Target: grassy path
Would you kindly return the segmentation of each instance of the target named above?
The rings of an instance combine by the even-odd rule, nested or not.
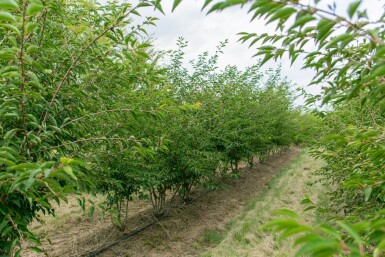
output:
[[[322,161],[313,159],[304,149],[293,162],[280,172],[276,177],[271,180],[267,189],[260,195],[249,203],[245,208],[242,215],[236,220],[232,221],[229,225],[229,229],[225,236],[220,237],[214,233],[210,235],[206,235],[206,240],[215,240],[216,237],[219,244],[200,256],[209,257],[219,256],[224,257],[248,256],[261,257],[274,257],[295,256],[295,251],[290,241],[284,241],[278,242],[277,238],[263,231],[263,224],[270,220],[272,212],[277,209],[290,209],[301,213],[304,207],[300,203],[306,194],[315,199],[322,193],[322,186],[318,185],[310,185],[314,177],[310,174],[322,166]],[[308,222],[314,222],[315,217],[310,212],[304,215]]]

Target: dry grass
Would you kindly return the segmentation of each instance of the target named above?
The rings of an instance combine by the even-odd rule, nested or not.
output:
[[[227,234],[224,238],[217,246],[201,256],[208,257],[220,256],[223,257],[249,256],[260,257],[274,257],[295,256],[295,248],[293,248],[291,240],[281,241],[277,240],[276,236],[270,234],[263,231],[263,225],[271,219],[271,214],[274,210],[281,209],[290,209],[300,213],[304,207],[299,202],[307,195],[316,200],[322,189],[322,185],[318,185],[309,186],[313,179],[312,172],[318,169],[323,165],[322,161],[313,159],[305,150],[288,167],[281,171],[277,177],[270,182],[265,192],[246,207],[242,216],[230,224],[230,228]],[[316,220],[311,211],[303,215],[308,222],[312,223]]]
[[[291,163],[299,155],[299,149],[293,148],[282,153],[272,157],[264,164],[256,164],[252,169],[245,167],[241,170],[237,179],[228,178],[223,180],[223,188],[205,194],[192,204],[179,208],[172,208],[169,212],[169,218],[161,221],[161,226],[154,226],[144,231],[138,236],[133,238],[118,245],[101,255],[106,257],[115,256],[156,257],[197,256],[218,244],[223,240],[228,230],[232,220],[237,219],[247,203],[261,195],[266,189],[270,180],[276,176],[278,172]],[[205,191],[197,190],[194,197],[199,197]]]
[[[174,199],[173,205],[180,205],[169,210],[167,218],[143,231],[138,235],[120,243],[104,252],[100,256],[170,257],[179,256],[197,256],[218,245],[222,242],[237,240],[241,247],[250,245],[251,241],[260,238],[249,232],[260,225],[257,220],[248,218],[249,214],[263,202],[270,206],[273,201],[268,196],[279,187],[280,176],[289,176],[290,169],[282,170],[296,160],[301,163],[306,160],[296,158],[301,150],[293,148],[273,157],[263,164],[256,163],[253,169],[245,167],[240,171],[238,179],[227,178],[223,180],[224,187],[214,191],[194,190],[193,197],[200,197],[194,204],[184,206],[178,199]],[[87,213],[83,213],[74,196],[70,198],[68,204],[62,204],[57,210],[57,217],[43,217],[47,225],[34,224],[33,230],[38,233],[43,240],[42,248],[46,250],[46,254],[37,254],[26,249],[21,255],[30,257],[45,256],[56,257],[79,256],[86,252],[91,251],[120,239],[133,230],[154,220],[150,204],[146,201],[137,199],[129,203],[129,213],[125,231],[120,231],[112,225],[108,214],[103,219],[96,212],[93,219],[88,218]],[[249,247],[249,252],[239,252],[238,256],[271,256],[267,253],[249,255],[254,248]],[[102,202],[103,198],[97,199],[90,197],[95,203]],[[288,181],[289,184],[304,183],[303,181]],[[240,230],[228,235],[226,231],[234,231],[238,226]],[[297,202],[300,197],[295,198],[292,202]],[[230,253],[225,256],[237,256]]]
[[[89,208],[90,204],[89,200],[95,203],[96,205],[104,201],[104,197],[100,195],[96,196],[88,195],[83,196],[68,196],[68,202],[62,201],[59,206],[55,203],[52,204],[55,209],[55,216],[40,214],[44,222],[45,223],[35,222],[31,225],[31,228],[38,237],[44,237],[48,233],[52,231],[56,231],[62,229],[66,224],[71,223],[75,223],[92,218],[89,214]],[[86,201],[86,211],[84,212],[76,199],[84,198]],[[98,216],[96,212],[93,216]]]

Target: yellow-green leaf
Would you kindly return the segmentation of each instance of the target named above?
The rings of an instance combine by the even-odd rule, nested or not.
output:
[[[0,11],[0,20],[8,22],[16,22],[16,19],[11,13],[3,11]]]
[[[337,224],[342,228],[358,243],[362,243],[362,240],[359,235],[357,231],[355,231],[355,229],[346,223],[341,221],[337,221]]]
[[[74,179],[77,180],[77,177],[74,175],[72,167],[68,166],[64,166],[63,169],[64,171]]]
[[[30,47],[29,45],[26,51],[28,52],[26,53],[30,53],[38,50],[38,46],[34,45],[30,45]]]
[[[21,34],[18,28],[15,26],[11,24],[6,24],[2,23],[4,24],[0,24],[0,27],[3,27],[14,32],[18,35],[19,35]]]
[[[17,2],[13,0],[0,0],[0,9],[17,10],[19,10],[19,6]]]
[[[37,24],[33,22],[28,22],[26,26],[26,31],[27,33],[31,33],[37,26]]]
[[[28,16],[33,16],[38,13],[42,11],[45,8],[44,5],[37,3],[32,3],[28,5],[27,10],[26,12]]]

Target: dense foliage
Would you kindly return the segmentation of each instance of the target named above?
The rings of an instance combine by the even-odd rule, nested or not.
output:
[[[43,214],[54,214],[53,201],[66,200],[67,194],[100,193],[107,195],[107,208],[114,223],[123,229],[122,214],[124,203],[137,194],[150,199],[158,216],[166,211],[166,193],[172,191],[188,203],[193,186],[214,187],[221,176],[226,175],[230,167],[237,173],[239,162],[257,157],[262,160],[271,153],[293,144],[305,142],[311,133],[306,132],[304,138],[299,134],[314,117],[294,108],[289,83],[280,77],[279,70],[262,74],[258,64],[243,71],[231,66],[221,70],[216,66],[223,43],[212,57],[205,53],[192,62],[192,72],[183,66],[183,49],[187,44],[181,39],[179,49],[166,57],[153,49],[146,38],[146,26],[154,25],[154,17],[140,18],[140,8],[151,6],[161,10],[158,1],[141,2],[135,6],[114,1],[102,6],[86,0],[76,1],[0,0],[0,234],[0,255],[19,256],[21,240],[28,240],[35,244],[32,249],[40,252],[39,241],[27,227]],[[171,60],[165,64],[158,63],[162,56]]]
[[[0,5],[0,149],[1,186],[0,191],[0,254],[19,255],[18,246],[21,238],[37,243],[39,242],[28,229],[28,225],[41,214],[54,213],[51,202],[66,199],[66,195],[88,189],[93,186],[85,171],[89,168],[85,156],[91,157],[103,147],[119,142],[126,149],[129,142],[128,137],[113,134],[113,127],[108,123],[115,119],[114,113],[129,112],[124,106],[124,101],[128,101],[128,93],[124,94],[130,86],[157,80],[160,70],[150,70],[153,66],[144,50],[149,45],[138,40],[140,34],[144,31],[143,26],[139,25],[126,29],[132,15],[138,14],[137,10],[149,4],[140,4],[134,7],[127,4],[118,5],[113,3],[103,7],[84,1],[50,1],[42,2],[38,0],[27,1],[1,0]],[[114,101],[118,96],[123,98],[118,106],[114,106]],[[153,24],[152,18],[148,18],[143,24]],[[125,76],[116,76],[124,71],[128,71]],[[100,117],[98,122],[94,122],[94,117]],[[144,80],[141,73],[148,73]],[[115,75],[110,77],[112,69]]]
[[[326,165],[319,173],[321,179],[330,189],[331,206],[319,206],[309,198],[302,202],[309,205],[306,209],[314,209],[329,213],[330,220],[327,225],[315,227],[305,225],[298,221],[298,215],[289,211],[278,212],[289,217],[275,219],[267,226],[282,233],[283,237],[297,235],[296,244],[301,245],[298,255],[313,256],[383,256],[385,251],[384,218],[384,143],[383,138],[384,124],[383,109],[385,64],[384,59],[384,12],[378,17],[372,17],[370,13],[361,7],[361,0],[350,1],[345,14],[340,14],[337,10],[337,2],[322,6],[327,1],[317,0],[307,2],[295,0],[255,0],[250,3],[249,10],[253,18],[263,18],[268,23],[274,23],[278,31],[273,34],[240,32],[240,40],[257,47],[257,54],[263,57],[262,63],[288,55],[292,62],[303,59],[303,68],[314,70],[316,74],[311,83],[323,87],[323,92],[319,95],[308,99],[308,104],[320,101],[329,108],[319,113],[327,127],[325,131],[325,138],[316,144],[313,152],[315,156],[326,160]],[[210,12],[223,10],[231,6],[245,4],[246,1],[231,0],[213,1],[205,1],[204,7],[208,7]],[[181,1],[174,1],[176,6]]]
[[[116,205],[119,212],[123,210],[123,202],[131,199],[134,193],[150,199],[157,215],[162,215],[166,210],[166,194],[171,191],[178,195],[187,203],[190,199],[190,194],[193,187],[200,186],[214,188],[220,177],[226,175],[228,168],[237,173],[240,160],[249,160],[251,165],[253,157],[258,157],[262,161],[274,151],[298,142],[298,127],[295,122],[306,116],[291,106],[293,101],[288,82],[280,78],[279,71],[269,71],[266,75],[261,72],[258,65],[239,71],[235,66],[229,66],[222,70],[217,67],[217,62],[223,43],[212,57],[205,52],[192,62],[192,72],[183,66],[183,51],[187,44],[182,38],[178,43],[179,49],[171,54],[166,65],[166,77],[162,84],[157,84],[157,89],[162,91],[165,98],[161,98],[158,90],[154,96],[154,88],[145,86],[134,93],[145,99],[145,103],[160,107],[161,112],[154,117],[149,114],[125,119],[131,126],[118,129],[141,142],[125,154],[111,150],[107,156],[104,152],[93,161],[97,163],[96,186],[109,195],[109,206]],[[136,103],[141,99],[136,99]]]

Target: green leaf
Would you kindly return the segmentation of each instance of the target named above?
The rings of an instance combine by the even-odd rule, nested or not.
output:
[[[348,13],[350,18],[352,18],[356,12],[362,1],[363,0],[358,0],[356,1],[351,3],[348,8]]]
[[[21,33],[17,27],[11,24],[0,24],[0,27],[3,27],[10,30],[14,32],[18,35],[21,35]]]
[[[311,240],[307,241],[301,249],[297,252],[295,256],[301,256],[305,255],[316,256],[334,256],[334,254],[339,252],[340,243],[336,240],[335,239],[323,238],[318,238]],[[325,255],[317,255],[315,254],[319,252],[320,252],[324,254]]]
[[[31,33],[37,26],[37,24],[33,22],[28,22],[26,26],[26,31],[27,33]]]
[[[156,9],[160,11],[161,13],[165,15],[164,11],[163,10],[162,6],[160,2],[160,0],[154,0],[150,2],[152,3],[152,4],[155,8]]]
[[[10,153],[7,151],[0,151],[0,156],[13,161],[17,161],[15,157]]]
[[[38,50],[40,48],[36,45],[32,45],[28,46],[26,51],[27,53],[31,53]]]
[[[21,171],[28,170],[33,170],[38,168],[39,166],[35,163],[23,163],[19,164],[8,169],[11,170]]]
[[[40,248],[35,246],[28,247],[30,248],[30,249],[38,253],[45,253],[45,251]]]
[[[136,6],[139,8],[144,7],[146,7],[153,6],[149,3],[145,2],[141,2]]]
[[[142,48],[146,48],[152,46],[151,44],[147,43],[143,43],[136,46],[138,47],[135,47],[139,49]]]
[[[174,0],[174,2],[172,8],[172,13],[182,1],[183,0]]]
[[[32,3],[28,5],[26,13],[29,16],[33,16],[40,12],[45,8],[44,5],[43,5],[39,3]]]
[[[318,228],[318,229],[324,233],[331,236],[335,237],[336,239],[340,239],[341,237],[341,236],[338,232],[337,230],[330,226],[326,225],[323,225]]]
[[[327,36],[330,32],[332,28],[333,28],[335,24],[334,21],[327,19],[321,19],[317,26],[318,33],[317,38],[318,41],[322,42]]]
[[[17,10],[19,10],[19,6],[17,2],[13,0],[0,0],[0,9]]]
[[[270,54],[265,54],[265,56],[260,63],[261,66],[267,62],[272,58],[273,58],[274,55]]]
[[[225,0],[227,1],[223,1],[216,3],[209,9],[208,14],[215,11],[221,11],[229,7],[236,5],[244,4],[246,2],[243,0]]]
[[[364,189],[364,198],[366,202],[369,201],[370,197],[372,193],[373,188],[372,187],[368,187]]]
[[[379,46],[376,50],[375,57],[378,58],[384,58],[385,54],[385,46]]]
[[[27,73],[28,77],[38,85],[40,84],[39,80],[37,76],[34,72],[30,71],[27,71]]]
[[[354,35],[348,34],[343,34],[338,36],[337,36],[332,39],[325,48],[329,48],[333,46],[336,46],[339,42],[343,41],[346,42],[344,41],[350,42],[355,38]]]
[[[295,8],[291,7],[286,7],[288,8],[283,8],[279,10],[269,19],[267,23],[273,22],[274,21],[278,19],[282,19],[284,20],[288,19],[291,15],[297,11]]]
[[[299,203],[302,204],[307,204],[312,203],[312,202],[307,195],[306,198],[305,198]]]
[[[290,27],[290,29],[294,29],[294,28],[302,26],[311,21],[316,20],[316,18],[312,15],[309,14],[302,16],[297,19],[296,20],[294,24]]]
[[[363,243],[363,242],[359,235],[350,225],[346,223],[341,221],[337,221],[336,223],[342,228],[358,243]]]
[[[9,131],[4,135],[4,141],[7,141],[12,138],[19,129],[13,129]]]
[[[8,159],[0,157],[0,163],[1,163],[9,167],[15,166],[16,164],[16,163]]]
[[[205,0],[203,7],[202,5],[202,10],[206,8],[213,0]]]
[[[296,213],[290,210],[286,209],[280,209],[282,210],[277,210],[272,213],[275,215],[282,215],[294,218],[299,218],[300,216]]]
[[[316,208],[318,207],[311,205],[313,206],[310,206],[306,207],[303,211],[305,212]]]
[[[131,13],[136,15],[140,17],[141,17],[141,14],[136,10],[131,10]],[[120,17],[123,19],[124,17],[125,16]]]
[[[149,59],[150,57],[148,54],[142,51],[136,51],[135,53],[140,56],[146,59]]]
[[[63,169],[63,170],[75,180],[77,180],[77,177],[74,175],[72,167],[68,166],[64,166]]]
[[[374,68],[373,66],[372,72],[368,75],[370,76],[367,76],[367,80],[370,80],[376,78],[376,77],[385,75],[385,63],[381,63],[377,64]]]
[[[3,11],[0,11],[0,20],[8,22],[15,23],[17,20],[16,19],[11,13]]]

